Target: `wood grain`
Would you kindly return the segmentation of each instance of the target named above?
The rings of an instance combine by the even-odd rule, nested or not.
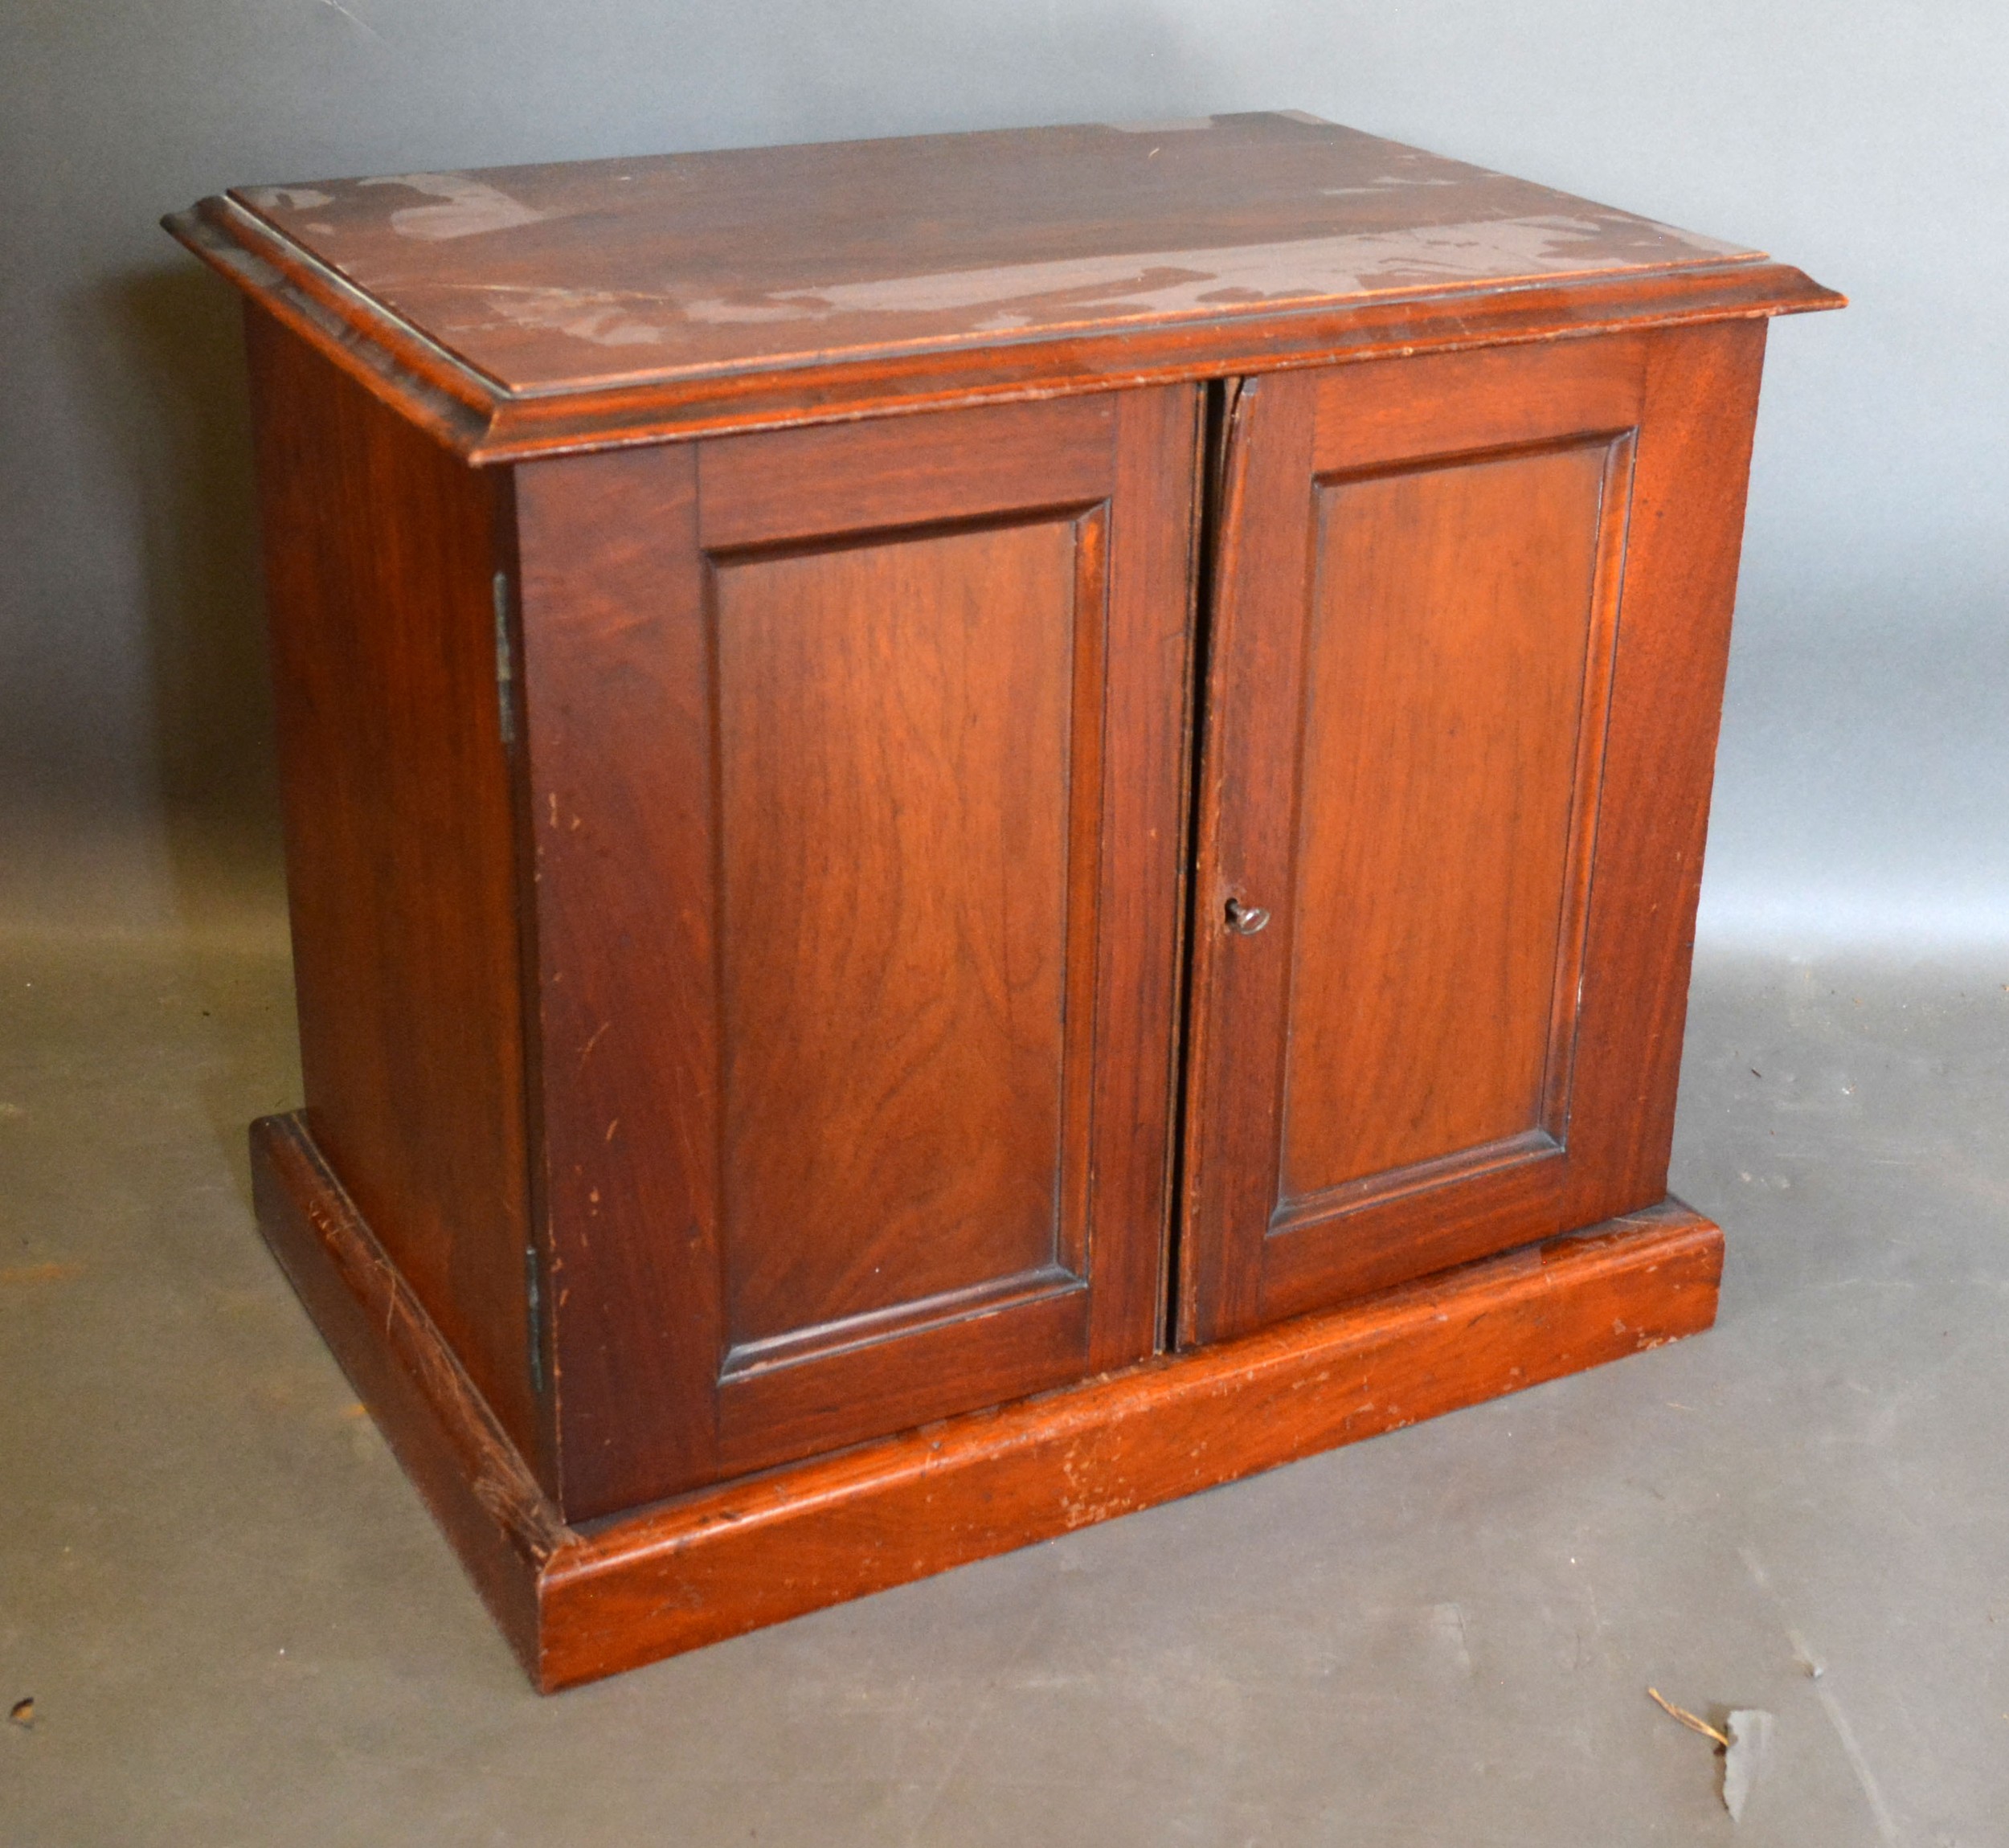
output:
[[[312,1150],[297,1118],[274,1118],[255,1126],[260,1222],[309,1309],[542,1689],[551,1691],[1070,1531],[1699,1331],[1713,1321],[1722,1252],[1718,1229],[1675,1201],[1552,1243],[1201,1351],[1148,1360],[1111,1376],[643,1509],[583,1531],[563,1527],[422,1316],[405,1312],[398,1278]]]
[[[880,352],[1095,325],[1225,318],[1287,304],[1756,260],[1758,253],[1332,124],[1260,112],[1132,131],[1097,125],[759,149],[235,189],[231,199],[379,304],[513,392],[539,395],[685,373],[778,369],[837,352]]]
[[[1090,125],[238,189],[166,221],[183,242],[440,440],[485,462],[616,443],[941,406],[994,395],[1037,397],[1297,366],[1325,359],[1838,305],[1841,298],[1753,252],[1308,117],[1257,113],[1138,130]]]
[[[1070,815],[1094,836],[1098,810],[1070,802],[1078,531],[1064,518],[719,564],[714,575],[721,807],[723,1202],[729,1369],[811,1351],[817,1328],[839,1342],[857,1317],[1056,1269],[1072,1277],[1082,1229],[1062,1229],[1064,975],[1078,969],[1076,1017],[1092,1020],[1092,957],[1068,957]],[[1086,614],[1099,632],[1103,584],[1095,582]],[[1078,1171],[1087,1153],[1075,1137],[1066,1158]]]
[[[1729,430],[1752,403],[1716,374],[1715,486],[1662,474],[1703,429],[1671,381],[1700,334],[1679,333],[1497,354],[1449,355],[1328,370],[1242,418],[1230,476],[1247,485],[1225,511],[1200,848],[1183,1338],[1211,1339],[1637,1208],[1663,1193],[1673,1068],[1656,1065],[1651,1089],[1618,1050],[1638,1021],[1627,996],[1659,995],[1692,914],[1693,805],[1706,799],[1707,763],[1661,733],[1664,755],[1647,768],[1621,685],[1677,728],[1670,704],[1716,697],[1729,604],[1720,518],[1743,474]],[[1672,529],[1718,574],[1671,599],[1658,591]],[[1231,932],[1221,910],[1230,896],[1280,914],[1262,936]]]
[[[1581,1158],[1570,1208],[1590,1218],[1663,1193],[1672,1135],[1699,893],[1766,329],[1762,321],[1668,331],[1647,347],[1619,641],[1614,655],[1593,902],[1588,917],[1576,1083],[1581,1094],[1625,1099],[1627,1106],[1573,1118],[1572,1145]]]
[[[1257,937],[1230,930],[1225,908],[1230,901],[1275,912],[1276,895],[1291,890],[1297,736],[1303,701],[1305,610],[1313,579],[1312,458],[1320,377],[1307,371],[1242,382],[1227,418],[1210,602],[1211,631],[1199,762],[1181,1220],[1179,1238],[1178,1339],[1186,1346],[1250,1331],[1262,1320],[1262,1239],[1275,1206],[1288,992],[1288,921]]]
[[[1307,118],[1274,114],[239,189],[170,223],[248,295],[307,1106],[253,1127],[260,1224],[541,1687],[566,1685],[1044,1537],[1695,1331],[1714,1315],[1721,1234],[1664,1195],[1684,997],[1765,318],[1841,298],[1749,252]]]
[[[1712,1223],[1671,1201],[1647,1212],[1324,1316],[1301,1318],[1263,1335],[1155,1362],[1078,1388],[924,1429],[887,1444],[626,1519],[554,1557],[541,1581],[543,1686],[559,1688],[1162,1503],[1698,1332],[1714,1321],[1722,1237]]]
[[[514,1441],[535,1457],[545,1452],[529,1356],[524,1255],[530,1239],[523,1032],[519,984],[516,827],[510,763],[501,730],[493,580],[508,540],[495,485],[381,406],[317,353],[255,308],[248,316],[305,1096],[321,1147]]]
[[[1086,509],[1107,497],[1112,441],[1124,398],[1106,393],[1060,404],[1030,403],[940,414],[919,427],[898,419],[820,426],[747,439],[706,442],[700,450],[703,481],[701,542],[710,550],[770,546],[894,527],[1025,515],[1028,510]]]
[[[1170,1069],[1196,394],[1173,390],[1119,407],[1090,400],[953,413],[874,431],[808,431],[687,449],[538,464],[518,478],[531,811],[538,825],[538,971],[563,1507],[575,1519],[1064,1381],[1148,1351],[1156,1337]],[[1151,921],[1123,934],[1103,928],[1105,902]]]
[[[250,1126],[250,1152],[255,1208],[260,1229],[310,1316],[456,1554],[504,1635],[534,1681],[542,1649],[538,1576],[561,1549],[577,1541],[486,1398],[316,1146],[303,1114],[260,1118]]]
[[[1552,1027],[1573,1036],[1574,1000],[1559,1024],[1553,1007],[1573,885],[1567,877],[1609,442],[1591,443],[1338,480],[1318,492],[1320,577],[1311,599],[1295,895],[1290,899],[1291,1021],[1285,1059],[1279,1212],[1303,1211],[1337,1188],[1542,1131],[1558,1147],[1564,1126],[1549,1096]]]
[[[542,1104],[541,1198],[559,1470],[554,1498],[574,1519],[646,1499],[665,1483],[701,1478],[714,1466],[711,1408],[720,1356],[721,1272],[705,1239],[717,1216],[716,1139],[689,1131],[710,1124],[720,1061],[715,995],[714,795],[708,640],[697,552],[697,452],[684,446],[537,464],[515,472],[538,1024],[535,1092]]]

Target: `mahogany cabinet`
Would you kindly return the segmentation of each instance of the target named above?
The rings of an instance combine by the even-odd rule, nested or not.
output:
[[[288,840],[305,1107],[253,1126],[260,1225],[541,1687],[563,1686],[1692,1332],[1713,1319],[1721,1234],[1665,1192],[1692,927],[1766,318],[1840,298],[1756,254],[1291,114],[252,187],[201,203],[170,228],[246,290]]]

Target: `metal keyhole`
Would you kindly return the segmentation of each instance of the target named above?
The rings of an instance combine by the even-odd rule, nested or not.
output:
[[[1270,913],[1265,908],[1245,906],[1238,899],[1230,897],[1226,902],[1225,911],[1226,920],[1230,928],[1244,935],[1253,935],[1262,930],[1270,921]]]

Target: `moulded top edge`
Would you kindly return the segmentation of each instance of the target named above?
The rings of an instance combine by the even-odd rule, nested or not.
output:
[[[1137,375],[1163,372],[1152,353],[1178,349],[1189,373],[1209,342],[1232,368],[1278,325],[1400,318],[1424,344],[1491,311],[1493,295],[1619,301],[1737,270],[1745,314],[1839,304],[1761,254],[1295,113],[1044,129],[239,188],[170,222],[177,235],[268,305],[322,321],[321,339],[431,395],[457,447],[473,452],[494,423],[573,422],[591,402],[619,421],[644,402],[732,401],[784,376],[812,396],[837,376],[956,374],[967,396],[976,371],[1026,374],[1028,354],[1099,349],[1098,377],[1123,370],[1107,354],[1131,354]],[[1078,389],[1061,368],[1047,388]]]

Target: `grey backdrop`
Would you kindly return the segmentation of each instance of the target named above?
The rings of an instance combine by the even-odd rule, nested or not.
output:
[[[1846,314],[1777,324],[1768,364],[1703,926],[1706,945],[1807,955],[1843,944],[1919,951],[2009,939],[2009,781],[2003,428],[2009,424],[2009,10],[1995,0],[1526,0],[1510,6],[1468,0],[749,0],[709,6],[620,0],[156,0],[142,8],[7,0],[0,37],[0,923],[119,933],[174,926],[269,938],[277,915],[272,787],[235,301],[155,228],[159,214],[232,183],[919,131],[1293,106],[1772,251],[1855,297]]]

